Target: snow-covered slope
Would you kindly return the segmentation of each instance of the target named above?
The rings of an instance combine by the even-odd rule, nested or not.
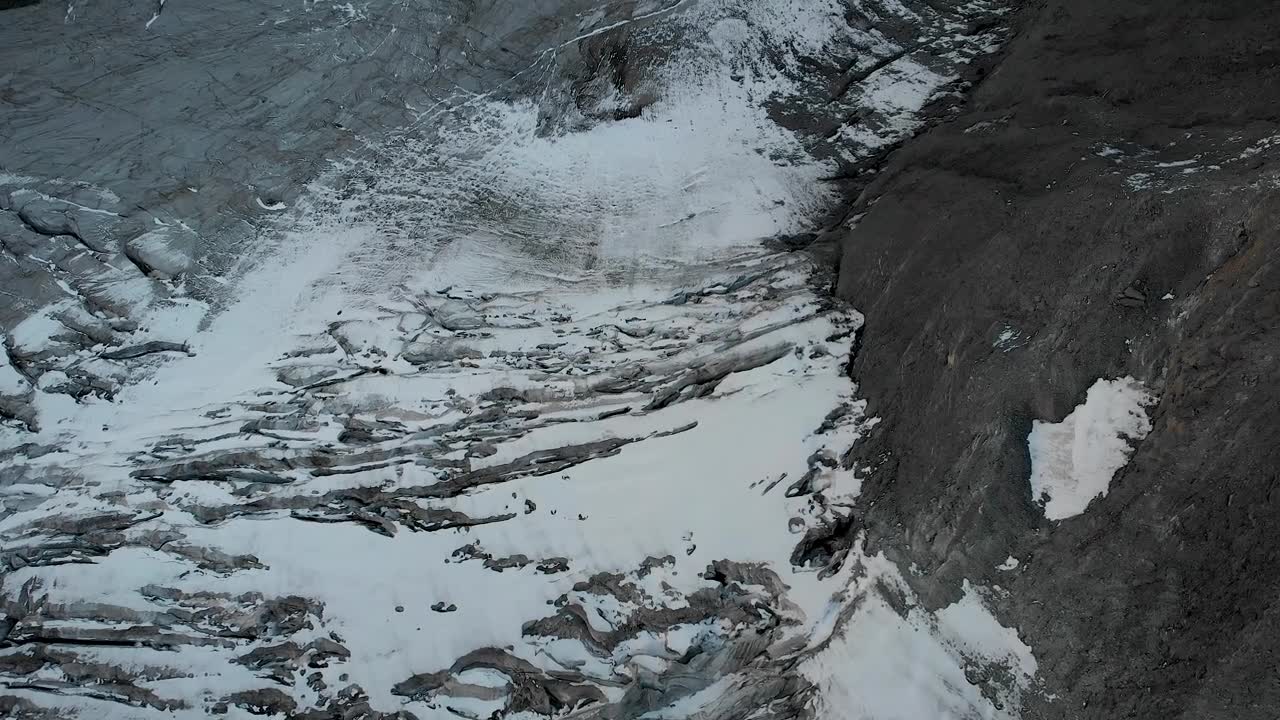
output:
[[[39,420],[5,428],[3,459],[4,621],[0,673],[8,708],[91,717],[334,716],[493,717],[1005,717],[1037,670],[1029,649],[985,612],[980,588],[936,615],[919,608],[890,562],[861,552],[851,505],[860,473],[842,459],[871,419],[842,369],[861,316],[825,295],[830,269],[796,243],[833,200],[823,181],[904,138],[959,66],[994,42],[965,23],[991,10],[978,5],[936,10],[763,0],[753,3],[681,2],[583,14],[569,38],[544,50],[501,91],[450,93],[416,112],[413,124],[343,157],[285,212],[280,231],[244,259],[245,274],[226,280],[236,301],[208,318],[197,301],[157,303],[141,325],[184,334],[179,345],[137,346],[136,355],[174,354],[166,363],[134,368],[111,400],[58,393],[58,368],[36,374],[0,365],[1,390]],[[833,92],[814,93],[810,63],[844,56]],[[21,324],[7,342],[40,341],[39,328],[67,323],[48,310]],[[842,117],[821,133],[787,130],[782,116]],[[158,264],[178,257],[162,237],[136,239]],[[913,29],[907,44],[882,30],[894,23]]]

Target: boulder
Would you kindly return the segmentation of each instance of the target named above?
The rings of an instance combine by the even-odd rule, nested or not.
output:
[[[126,255],[136,264],[155,273],[168,277],[177,277],[195,268],[199,247],[199,237],[193,232],[179,226],[165,226],[142,234],[127,242],[124,249]]]

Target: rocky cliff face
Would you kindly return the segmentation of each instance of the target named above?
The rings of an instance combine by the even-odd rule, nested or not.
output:
[[[849,367],[879,424],[848,458],[867,473],[859,508],[871,546],[914,568],[909,580],[929,604],[941,605],[957,596],[964,580],[1002,588],[1000,614],[1035,650],[1046,695],[1027,701],[1025,717],[1274,717],[1280,704],[1276,668],[1278,479],[1280,475],[1280,388],[1275,381],[1280,322],[1280,172],[1280,7],[1246,2],[1046,1],[1020,10],[1017,35],[962,112],[904,146],[852,208],[866,215],[844,239],[838,291],[867,315],[865,331]],[[1136,377],[1158,400],[1150,412],[1151,429],[1101,495],[1078,515],[1051,521],[1031,491],[1028,437],[1035,421],[1063,421],[1099,378]]]

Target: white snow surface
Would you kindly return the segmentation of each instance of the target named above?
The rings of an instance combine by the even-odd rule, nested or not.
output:
[[[1032,468],[1030,482],[1033,500],[1043,500],[1046,518],[1059,521],[1083,513],[1091,501],[1106,494],[1114,474],[1127,463],[1132,453],[1132,443],[1143,439],[1152,429],[1146,410],[1157,401],[1138,380],[1128,376],[1111,380],[1099,379],[1087,391],[1086,399],[1060,422],[1052,423],[1035,420],[1028,441]]]
[[[663,95],[640,116],[554,137],[539,133],[537,103],[474,98],[419,119],[426,130],[342,163],[292,215],[293,227],[236,282],[236,302],[187,340],[190,349],[110,401],[37,393],[40,431],[2,436],[22,465],[0,499],[0,536],[11,561],[0,594],[21,620],[14,633],[105,637],[124,628],[160,633],[159,647],[92,647],[79,657],[127,670],[151,699],[126,705],[75,688],[74,678],[54,665],[41,670],[43,687],[13,685],[7,692],[82,717],[250,717],[255,708],[234,694],[269,687],[303,710],[325,707],[336,690],[356,684],[376,711],[410,711],[418,718],[486,717],[509,707],[512,669],[461,661],[496,648],[528,678],[572,674],[610,703],[699,653],[727,664],[717,678],[648,710],[651,717],[729,718],[774,667],[793,666],[819,689],[812,709],[827,718],[1011,717],[1037,670],[1029,647],[989,614],[977,587],[939,614],[920,610],[891,562],[853,547],[813,565],[792,565],[792,551],[802,536],[845,519],[862,481],[839,461],[870,423],[842,364],[862,317],[819,294],[824,272],[807,255],[763,250],[760,238],[808,229],[829,199],[819,179],[832,170],[769,118],[766,100],[800,89],[760,61],[769,46],[819,54],[848,29],[835,2],[764,0],[745,11],[726,1],[681,4],[666,22],[703,28],[663,74]],[[1033,489],[1051,494],[1047,512],[1057,513],[1114,461],[1096,445],[1108,431],[1135,433],[1131,386],[1106,387],[1062,423],[1032,431]],[[858,92],[886,114],[865,148],[899,138],[916,126],[915,112],[949,77],[904,56]],[[341,644],[350,657],[294,666],[255,665],[245,657],[286,642],[308,649],[325,640]],[[158,308],[148,324],[155,338],[194,327],[202,308],[176,301]],[[72,527],[109,526],[102,554],[65,547]],[[374,168],[377,190],[353,197],[334,189],[343,173]],[[965,676],[975,663],[999,666],[1009,680],[985,694]],[[699,609],[707,594],[740,596],[751,614]],[[756,666],[732,666],[730,649],[767,636]],[[748,568],[738,582],[719,581],[711,568],[724,560]],[[0,393],[26,391],[12,367],[0,364]],[[55,328],[32,327],[14,342],[45,342]],[[410,686],[440,672],[448,679],[417,692]],[[617,590],[600,590],[601,573],[617,578]],[[652,611],[682,620],[638,622]]]

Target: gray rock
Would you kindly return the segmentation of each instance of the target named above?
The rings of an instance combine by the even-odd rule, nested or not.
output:
[[[462,331],[478,329],[486,325],[482,315],[464,302],[450,300],[439,305],[432,310],[432,317],[441,327],[453,331]]]
[[[485,442],[481,442],[470,446],[465,453],[467,457],[481,458],[488,457],[495,455],[498,451],[497,447],[493,443]]]
[[[277,372],[277,377],[281,382],[294,387],[303,387],[337,376],[340,370],[332,366],[301,365],[284,368]]]
[[[86,337],[94,344],[113,344],[117,339],[115,330],[110,323],[86,311],[82,306],[78,304],[59,312],[55,316],[60,323]]]
[[[130,240],[125,244],[124,252],[134,263],[167,277],[177,277],[191,270],[196,264],[200,251],[200,239],[195,233],[180,226],[165,226],[145,233]]]
[[[484,567],[500,573],[507,569],[517,569],[522,568],[528,565],[532,562],[526,555],[520,554],[499,558],[488,558],[483,561]]]
[[[285,642],[274,645],[266,645],[258,647],[236,659],[236,663],[258,670],[276,667],[296,668],[305,650],[293,642]]]
[[[121,234],[133,223],[112,210],[90,207],[58,197],[38,194],[33,191],[22,190],[11,194],[11,203],[19,218],[30,228],[41,235],[52,236],[64,235],[74,237],[77,241],[95,252],[112,253],[119,250]]]
[[[273,688],[262,688],[253,690],[238,692],[223,698],[223,702],[242,709],[254,715],[287,715],[296,709],[297,704],[294,699],[279,689]]]
[[[864,517],[846,529],[917,573],[902,572],[929,608],[957,599],[964,583],[995,585],[996,614],[1034,650],[1044,693],[1028,698],[1022,716],[1040,718],[1270,718],[1280,715],[1276,644],[1266,630],[1280,619],[1280,504],[1275,500],[1280,454],[1280,387],[1274,368],[1280,353],[1280,217],[1276,168],[1280,162],[1276,108],[1280,102],[1274,39],[1280,35],[1280,6],[1168,0],[1155,12],[1138,0],[1051,0],[1021,9],[1020,32],[960,114],[903,146],[866,191],[865,214],[844,242],[838,292],[866,315],[865,341],[848,367],[879,423],[855,446],[853,459],[868,470],[858,502]],[[1087,512],[1058,522],[1045,521],[1031,498],[1026,440],[1034,418],[1063,417],[1098,379],[1128,376],[1143,380],[1160,397],[1151,432]],[[991,330],[1007,323],[1034,338],[1013,354],[992,350]],[[821,560],[828,540],[807,537],[802,555]],[[1098,151],[1129,140],[1142,151],[1103,158]],[[1010,555],[1030,559],[1015,575],[994,570]],[[1143,288],[1173,292],[1180,302],[1150,303]],[[1186,158],[1216,169],[1184,173]],[[980,135],[964,129],[995,121]],[[1126,181],[1141,171],[1141,188]]]
[[[419,365],[450,362],[461,359],[479,359],[484,356],[480,351],[452,340],[422,340],[407,343],[401,351],[401,356],[409,362]]]
[[[542,560],[536,565],[536,569],[543,574],[554,574],[562,572],[567,572],[569,569],[569,560],[565,557],[555,557]]]
[[[347,648],[330,638],[320,637],[309,643],[306,649],[312,654],[308,662],[311,668],[327,667],[332,660],[343,661],[351,657],[351,653]]]
[[[17,212],[22,221],[35,232],[46,236],[67,235],[78,238],[79,231],[74,218],[67,211],[67,205],[55,203],[41,198],[31,198],[26,200],[17,206]]]
[[[170,352],[186,353],[190,351],[186,344],[163,341],[149,341],[144,343],[107,352],[102,354],[103,358],[111,360],[121,360],[132,359],[152,354]]]

